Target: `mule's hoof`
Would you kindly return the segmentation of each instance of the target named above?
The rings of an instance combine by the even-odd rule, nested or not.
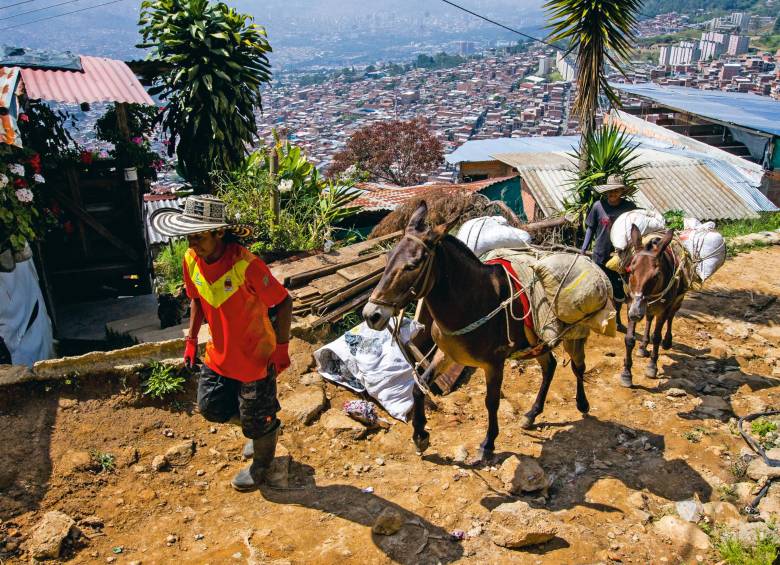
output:
[[[523,429],[529,429],[533,428],[534,424],[534,419],[526,415],[520,419],[520,427]]]
[[[637,355],[640,357],[647,358],[651,357],[649,352],[646,348],[640,347],[637,351]]]
[[[577,403],[577,408],[580,413],[585,414],[589,413],[590,408],[589,404],[586,400],[583,404]]]
[[[633,384],[632,381],[632,377],[631,373],[627,373],[625,372],[620,374],[620,377],[619,382],[621,386],[628,388],[632,388]]]
[[[619,321],[616,326],[617,331],[625,334],[627,331],[627,327],[621,323]]]
[[[645,376],[648,378],[652,379],[656,379],[657,377],[658,370],[656,366],[654,366],[650,365],[645,368]]]
[[[430,436],[420,437],[414,436],[413,439],[415,445],[417,449],[417,452],[421,455],[427,450],[430,444]]]
[[[493,459],[494,455],[494,450],[488,450],[481,447],[476,450],[474,457],[470,462],[471,466],[483,465],[487,465],[491,463]]]
[[[662,349],[667,350],[671,349],[672,345],[672,341],[670,340],[663,340],[661,344]]]

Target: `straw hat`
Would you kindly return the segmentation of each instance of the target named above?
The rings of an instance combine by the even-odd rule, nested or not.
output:
[[[607,178],[606,183],[599,185],[595,185],[592,189],[599,194],[603,194],[610,191],[620,189],[625,190],[626,188],[623,177],[619,175],[609,175]]]
[[[184,211],[176,208],[160,208],[152,213],[149,220],[152,228],[160,234],[170,237],[184,236],[192,234],[223,229],[230,230],[238,237],[245,237],[251,234],[252,229],[245,225],[230,225],[225,218],[225,203],[212,195],[200,195],[185,198]]]

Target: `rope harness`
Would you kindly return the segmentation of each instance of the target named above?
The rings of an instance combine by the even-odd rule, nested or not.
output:
[[[684,264],[683,260],[678,258],[674,250],[670,245],[665,252],[670,252],[672,261],[676,266],[669,282],[663,290],[657,293],[652,294],[646,297],[639,293],[632,293],[626,284],[626,290],[627,295],[636,300],[642,300],[643,298],[648,301],[647,304],[648,307],[662,300],[672,289],[679,282]],[[633,256],[642,256],[657,257],[657,255],[651,251],[643,250]]]

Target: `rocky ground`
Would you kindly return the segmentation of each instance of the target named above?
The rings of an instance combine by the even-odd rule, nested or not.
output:
[[[592,414],[584,419],[574,408],[575,383],[568,367],[561,365],[536,429],[520,430],[517,415],[529,408],[541,378],[536,363],[507,364],[500,414],[501,429],[494,465],[474,467],[464,464],[485,433],[484,379],[477,373],[430,411],[431,447],[422,458],[414,453],[410,426],[396,422],[386,430],[369,431],[343,414],[341,407],[353,395],[325,383],[312,371],[311,344],[295,342],[292,368],[279,379],[284,427],[270,485],[258,493],[238,494],[228,484],[240,467],[243,439],[236,426],[208,424],[195,410],[193,385],[171,400],[155,401],[139,394],[139,377],[77,379],[4,388],[0,390],[0,562],[13,563],[49,558],[68,563],[432,563],[718,563],[722,558],[711,541],[730,531],[750,545],[780,511],[780,484],[771,487],[752,522],[740,511],[769,476],[779,472],[757,461],[736,431],[734,418],[777,406],[780,377],[780,286],[780,247],[752,252],[730,260],[701,293],[689,296],[675,326],[675,346],[661,356],[659,380],[645,379],[642,359],[635,366],[635,389],[617,386],[623,351],[622,340],[599,337],[589,340],[587,386]]]

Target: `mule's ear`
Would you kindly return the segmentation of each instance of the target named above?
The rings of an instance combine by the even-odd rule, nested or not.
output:
[[[406,231],[421,233],[427,231],[427,224],[426,220],[428,211],[427,203],[423,200],[412,215],[406,227]]]
[[[664,253],[664,252],[671,242],[674,236],[674,230],[670,229],[666,231],[666,232],[661,240],[658,245],[656,253],[656,256],[659,256]]]
[[[642,236],[641,232],[638,227],[632,223],[630,237],[631,235],[631,242],[634,247],[635,251],[637,252],[641,251],[643,247]]]
[[[438,225],[431,229],[434,235],[434,239],[437,241],[444,237],[448,233],[452,227],[456,225],[460,219],[459,215],[455,217],[442,224]]]

